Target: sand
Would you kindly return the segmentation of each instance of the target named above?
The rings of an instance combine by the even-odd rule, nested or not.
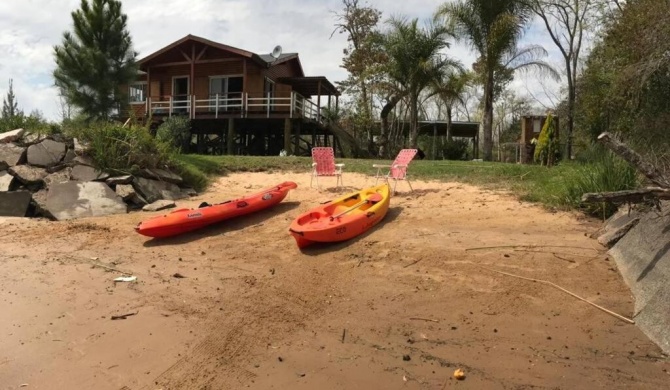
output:
[[[288,179],[300,186],[274,209],[160,242],[136,234],[132,227],[147,217],[164,213],[139,213],[66,222],[0,218],[0,389],[105,389],[474,389],[529,389],[662,388],[670,382],[668,361],[639,329],[551,287],[494,273],[490,269],[552,281],[602,306],[629,317],[634,316],[632,296],[605,250],[590,235],[600,224],[576,213],[550,212],[538,206],[518,201],[512,194],[490,191],[460,183],[414,182],[414,193],[402,182],[384,221],[371,231],[351,241],[299,251],[287,227],[299,213],[349,190],[374,184],[374,178],[344,172],[344,189],[335,190],[335,178],[321,179],[322,189],[310,188],[308,174],[268,173],[235,174],[219,179],[208,192],[177,205],[185,207],[231,199]],[[120,274],[109,267],[137,276],[136,283],[113,283]],[[533,248],[466,249],[479,246],[538,245]],[[461,382],[451,377],[457,367],[467,375]],[[133,313],[125,319],[111,320],[113,316]]]

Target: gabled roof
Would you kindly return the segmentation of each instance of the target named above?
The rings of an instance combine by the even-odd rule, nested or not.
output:
[[[188,41],[193,41],[225,51],[250,59],[259,65],[265,67],[270,67],[295,59],[302,75],[305,75],[297,53],[282,53],[276,61],[270,54],[264,54],[260,55],[252,52],[216,42],[190,34],[139,60],[138,64],[141,68],[142,65]]]

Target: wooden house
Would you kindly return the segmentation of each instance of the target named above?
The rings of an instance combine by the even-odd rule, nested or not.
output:
[[[128,86],[129,107],[124,116],[151,121],[156,127],[170,116],[180,115],[190,119],[192,131],[191,152],[210,154],[278,155],[283,148],[289,154],[307,154],[312,145],[330,145],[342,152],[341,141],[348,142],[353,139],[343,130],[329,123],[326,108],[337,110],[340,91],[324,76],[306,76],[297,53],[285,53],[278,56],[254,53],[191,35],[189,35],[137,61],[141,71],[136,82]]]

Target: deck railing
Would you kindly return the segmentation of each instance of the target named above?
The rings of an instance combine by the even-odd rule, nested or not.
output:
[[[317,104],[295,92],[291,92],[289,96],[274,96],[270,94],[256,94],[242,93],[210,95],[208,99],[197,99],[195,95],[149,97],[146,102],[146,111],[152,115],[163,115],[170,116],[178,114],[186,114],[192,119],[202,115],[213,115],[215,119],[225,115],[233,114],[242,117],[247,117],[251,114],[256,115],[263,114],[268,118],[277,113],[287,115],[291,118],[300,117],[322,122],[324,118]]]

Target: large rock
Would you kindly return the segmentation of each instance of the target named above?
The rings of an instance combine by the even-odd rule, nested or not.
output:
[[[44,189],[42,189],[32,195],[33,204],[35,205],[35,211],[36,215],[51,219],[55,219],[47,209],[47,205],[48,191]]]
[[[20,128],[21,129],[16,129],[8,132],[0,133],[0,143],[6,143],[15,141],[21,138],[23,135],[25,131],[24,129]]]
[[[76,165],[72,168],[71,177],[73,180],[85,182],[86,181],[103,181],[110,177],[109,175],[103,172],[101,172],[90,166],[86,165]]]
[[[618,211],[607,220],[604,225],[595,235],[599,243],[604,246],[610,248],[638,223],[641,215],[642,215],[639,211],[625,207],[621,207]]]
[[[27,160],[28,164],[42,167],[46,167],[58,164],[64,157],[66,152],[66,144],[58,142],[48,139],[45,140],[37,144],[32,145],[28,147],[27,156]]]
[[[183,183],[183,179],[178,175],[163,169],[159,169],[146,169],[142,170],[139,174],[141,177],[163,181],[175,184],[179,184]]]
[[[141,207],[147,204],[146,200],[141,196],[137,193],[133,186],[129,184],[118,184],[115,191],[117,195],[118,195],[126,202],[138,207]]]
[[[73,149],[68,149],[63,160],[63,163],[68,164],[72,162],[73,162],[76,157],[76,155]]]
[[[63,183],[54,185],[49,189],[46,208],[53,216],[56,220],[66,220],[85,217],[91,217],[127,213],[127,207],[121,198],[104,183],[96,182],[72,182]]]
[[[47,136],[42,134],[36,133],[28,132],[23,135],[23,136],[20,141],[20,143],[27,146],[35,144],[40,142],[47,138]]]
[[[620,272],[635,298],[635,319],[636,323],[644,333],[667,353],[670,353],[670,202],[663,202],[661,213],[654,210],[640,216],[639,221],[633,228],[610,249],[609,254],[615,260]]]
[[[80,141],[76,138],[73,139],[74,145],[74,152],[79,156],[85,154],[88,149],[88,145],[84,142]]]
[[[129,175],[124,175],[126,176],[122,176],[112,177],[107,179],[106,182],[109,186],[121,185],[126,184],[131,184],[133,181],[133,176]]]
[[[28,211],[31,199],[32,199],[31,193],[27,191],[17,191],[13,192],[0,192],[0,216],[19,217],[25,217]]]
[[[73,162],[80,165],[85,165],[93,167],[95,165],[92,159],[88,156],[84,156],[86,155],[82,156],[78,156],[73,159]]]
[[[12,167],[20,164],[24,162],[26,149],[15,145],[10,143],[11,144],[0,144],[0,170],[5,170],[9,167]]]
[[[50,187],[55,184],[64,183],[70,181],[70,177],[72,168],[66,167],[60,171],[50,174],[44,178],[44,182],[46,187]]]
[[[165,200],[159,200],[155,202],[154,202],[143,207],[142,211],[152,212],[159,211],[176,207],[176,205],[173,201]]]
[[[0,192],[10,191],[10,188],[11,190],[14,179],[14,177],[5,171],[1,171],[3,172],[0,172]]]
[[[9,172],[17,179],[21,182],[26,185],[39,185],[43,184],[44,178],[48,175],[45,169],[30,166],[28,165],[17,165],[17,166],[9,168]]]
[[[149,204],[161,199],[177,200],[189,197],[182,193],[180,188],[176,185],[168,182],[146,179],[141,177],[136,177],[133,182],[133,186],[138,192]]]

